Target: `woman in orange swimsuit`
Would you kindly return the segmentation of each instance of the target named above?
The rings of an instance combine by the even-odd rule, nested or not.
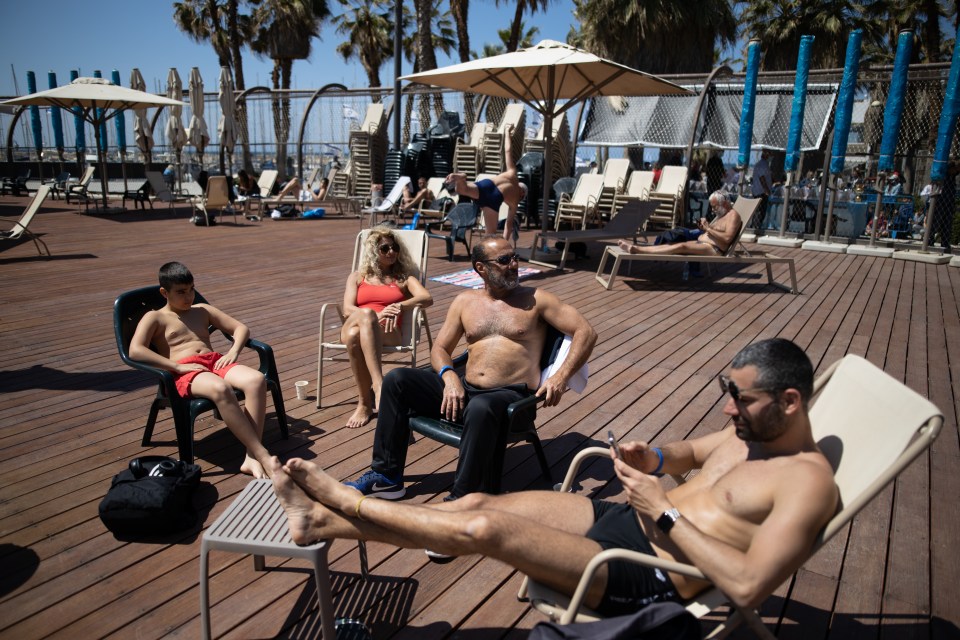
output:
[[[383,378],[381,360],[382,347],[400,345],[402,313],[410,311],[416,306],[426,307],[432,305],[432,297],[414,274],[417,268],[390,229],[379,227],[371,231],[364,242],[359,270],[347,277],[343,303],[344,322],[340,338],[345,345],[358,389],[358,406],[345,425],[349,428],[360,428],[370,421],[377,406]]]

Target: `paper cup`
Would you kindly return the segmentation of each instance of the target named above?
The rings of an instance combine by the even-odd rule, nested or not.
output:
[[[309,382],[305,380],[295,382],[296,391],[296,395],[298,400],[305,400],[307,397],[307,389]]]

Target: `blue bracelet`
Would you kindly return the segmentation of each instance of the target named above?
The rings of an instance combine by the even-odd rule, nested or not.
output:
[[[438,373],[438,375],[441,379],[442,377],[446,371],[453,371],[455,367],[448,365],[446,365],[442,367]]]
[[[661,449],[659,447],[652,449],[657,455],[659,460],[658,465],[652,473],[652,475],[657,475],[661,470],[664,464],[664,457]]]

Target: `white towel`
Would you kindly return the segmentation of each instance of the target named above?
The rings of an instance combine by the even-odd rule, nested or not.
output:
[[[541,385],[560,368],[568,355],[572,341],[571,336],[565,335],[556,358],[552,364],[542,371],[540,382]],[[589,373],[587,362],[569,379],[568,384],[569,388],[581,395],[586,387]]]

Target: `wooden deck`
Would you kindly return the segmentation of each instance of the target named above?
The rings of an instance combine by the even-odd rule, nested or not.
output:
[[[0,249],[0,339],[4,354],[0,387],[0,638],[199,638],[198,561],[200,532],[146,543],[120,543],[101,525],[96,511],[113,475],[139,454],[176,454],[171,419],[163,413],[151,448],[140,447],[142,429],[154,387],[145,376],[120,363],[112,329],[112,301],[122,291],[154,283],[158,265],[177,258],[190,266],[205,297],[250,325],[254,336],[274,346],[284,388],[292,437],[280,440],[270,404],[265,442],[276,455],[314,458],[337,478],[352,478],[368,466],[373,429],[349,430],[341,426],[352,409],[352,383],[343,364],[329,370],[324,398],[338,405],[317,411],[314,401],[296,401],[294,381],[315,380],[317,324],[321,303],[339,300],[358,224],[357,220],[270,221],[202,228],[187,224],[185,209],[172,218],[165,208],[100,217],[75,215],[75,208],[51,201],[31,226],[49,243],[53,258],[38,258],[31,243]],[[861,354],[933,400],[946,415],[946,426],[934,447],[762,606],[766,621],[781,638],[960,638],[960,554],[956,550],[960,528],[957,419],[960,397],[960,269],[875,258],[783,250],[796,258],[802,296],[793,296],[767,286],[760,266],[723,266],[710,278],[682,282],[679,265],[637,265],[606,292],[593,280],[599,247],[565,274],[543,273],[531,280],[581,309],[601,336],[590,361],[591,383],[583,395],[568,394],[561,407],[542,411],[538,422],[547,455],[559,479],[573,454],[612,429],[623,437],[664,442],[718,429],[725,424],[716,376],[742,346],[760,337],[786,336],[806,348],[818,370],[847,353]],[[330,551],[337,614],[366,620],[377,638],[522,638],[542,617],[515,598],[521,576],[497,561],[467,556],[444,566],[429,563],[422,552],[370,545],[373,579],[360,581],[355,544],[337,540]],[[211,557],[214,634],[229,638],[317,638],[320,630],[310,566],[295,560],[258,574],[242,556],[215,552]],[[212,522],[248,481],[237,472],[242,450],[221,423],[208,416],[197,423],[197,456],[205,477],[198,499],[204,524]],[[447,494],[457,451],[420,438],[409,453],[409,502],[422,502]],[[510,491],[543,486],[532,450],[524,444],[508,450],[504,484]],[[597,463],[584,472],[583,486],[606,496],[621,493],[608,464]],[[458,287],[431,282],[436,304],[428,313],[436,332]],[[457,263],[446,262],[440,242],[431,245],[430,276],[468,268],[461,246]],[[0,217],[11,222],[21,214],[26,198],[0,198]]]

